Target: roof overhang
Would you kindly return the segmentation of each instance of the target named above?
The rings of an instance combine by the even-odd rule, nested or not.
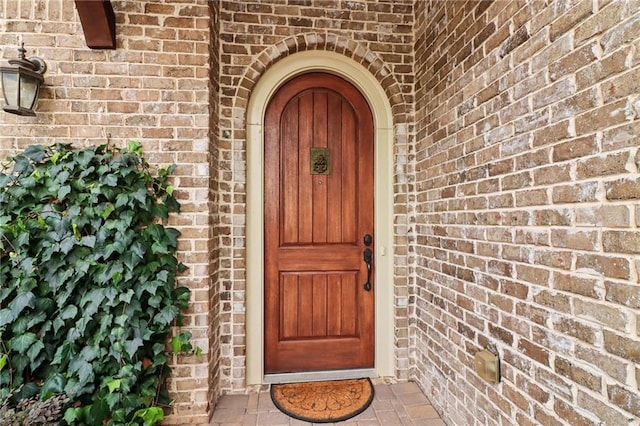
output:
[[[84,33],[87,46],[92,49],[116,49],[115,14],[110,0],[75,0],[76,9],[80,19]]]

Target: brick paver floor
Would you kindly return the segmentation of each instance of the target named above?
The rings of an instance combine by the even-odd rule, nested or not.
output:
[[[415,383],[410,382],[406,383],[388,384],[378,380],[374,380],[375,388],[375,397],[371,405],[362,413],[346,421],[334,424],[355,426],[400,425],[440,426],[446,426],[431,404]],[[311,425],[312,423],[303,422],[289,417],[281,412],[273,405],[268,389],[246,395],[228,395],[222,396],[217,405],[212,418],[211,426],[278,425]]]

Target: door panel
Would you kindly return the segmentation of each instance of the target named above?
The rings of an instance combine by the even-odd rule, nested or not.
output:
[[[356,328],[355,317],[351,314],[357,306],[357,287],[356,272],[351,273],[301,274],[285,273],[281,275],[280,300],[281,305],[280,334],[282,340],[287,340],[299,338],[351,336],[356,336]]]
[[[373,234],[373,122],[370,110],[365,100],[355,87],[335,75],[313,73],[294,78],[279,89],[268,106],[265,123],[265,373],[295,372],[373,367],[374,341],[374,289],[367,291],[362,287],[367,278],[367,269],[362,257],[364,233]],[[320,164],[311,164],[311,148],[325,148],[324,157]]]

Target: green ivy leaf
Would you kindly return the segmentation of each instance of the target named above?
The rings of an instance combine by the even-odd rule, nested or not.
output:
[[[62,320],[66,320],[74,318],[77,314],[78,313],[78,309],[76,306],[72,305],[67,305],[60,313],[60,317]]]
[[[177,314],[177,309],[173,306],[165,306],[155,315],[154,320],[157,324],[164,325],[170,325],[173,320]]]
[[[31,291],[23,293],[18,294],[13,301],[9,303],[9,307],[14,315],[14,320],[26,307],[33,308],[35,301],[35,296]]]
[[[147,189],[145,188],[140,188],[132,194],[133,198],[135,199],[142,204],[145,204],[149,195]]]
[[[37,340],[37,336],[33,333],[26,333],[21,335],[17,336],[10,340],[9,344],[12,350],[24,354]]]
[[[148,299],[148,302],[149,306],[156,308],[158,308],[162,302],[163,298],[162,297],[158,295],[154,295]]]
[[[131,359],[132,358],[134,357],[137,351],[143,344],[143,343],[142,339],[136,337],[135,339],[125,341],[124,344],[124,349]]]
[[[31,160],[37,163],[42,162],[46,154],[45,147],[42,145],[31,145],[26,148],[23,154],[26,158]]]
[[[0,287],[0,302],[2,302],[10,295],[11,295],[14,289],[9,287]],[[2,235],[0,231],[0,242],[2,239]]]
[[[118,183],[118,178],[116,174],[110,173],[109,174],[103,175],[100,177],[99,181],[100,183],[110,187],[116,187]]]
[[[91,419],[94,424],[102,424],[104,419],[106,419],[110,412],[109,408],[106,401],[102,400],[99,400],[90,405],[89,411],[89,415]]]
[[[56,335],[59,331],[65,324],[63,319],[59,317],[56,317],[53,321],[53,325],[54,333],[56,333]]]
[[[72,373],[76,373],[78,377],[78,385],[81,387],[85,385],[94,378],[94,374],[93,369],[91,363],[88,362],[81,358],[75,358],[70,361],[69,366],[69,371]]]
[[[0,327],[2,327],[6,325],[11,323],[17,319],[17,314],[14,313],[12,309],[6,308],[0,310]]]
[[[109,390],[109,393],[113,393],[115,391],[120,389],[121,385],[121,380],[119,379],[112,379],[107,382],[107,386]]]
[[[177,354],[181,352],[182,346],[182,342],[179,336],[173,336],[171,340],[172,353]]]
[[[96,236],[92,235],[88,236],[85,236],[81,238],[80,244],[85,247],[94,248],[96,243]],[[84,265],[88,265],[88,263],[84,263]]]
[[[33,371],[36,368],[35,365],[37,361],[38,356],[44,349],[45,348],[43,342],[39,340],[36,340],[29,348],[27,351],[27,355],[29,358],[31,362]]]
[[[129,141],[128,146],[128,150],[131,152],[141,156],[142,154],[142,145],[143,144],[138,141]]]
[[[84,411],[84,407],[69,407],[65,412],[63,418],[69,425],[76,425],[76,421],[80,420],[83,416]]]
[[[62,253],[67,254],[73,249],[77,242],[77,239],[72,235],[65,238],[60,242],[60,246]]]
[[[142,418],[145,426],[152,426],[164,419],[164,414],[163,410],[159,407],[150,407],[148,408],[140,409],[135,412],[134,418]]]
[[[43,401],[48,399],[55,394],[59,393],[63,393],[65,384],[64,377],[59,373],[54,373],[44,382],[40,392],[41,398]]]
[[[67,195],[70,194],[71,190],[71,186],[69,185],[65,185],[61,187],[60,187],[57,193],[57,199],[60,201],[64,200]]]
[[[105,221],[115,209],[115,206],[112,204],[108,204],[102,213],[101,216]]]
[[[128,289],[127,291],[119,296],[119,300],[127,304],[130,304],[132,299],[134,295],[134,290],[132,289]]]

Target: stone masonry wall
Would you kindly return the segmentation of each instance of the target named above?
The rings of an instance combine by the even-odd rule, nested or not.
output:
[[[395,135],[394,157],[395,229],[395,336],[396,376],[401,379],[408,379],[408,331],[407,312],[408,290],[407,259],[408,255],[407,194],[411,190],[407,160],[412,130],[413,78],[413,5],[411,0],[274,0],[252,1],[222,0],[220,15],[221,22],[220,129],[220,207],[221,219],[220,280],[222,287],[221,388],[224,392],[243,391],[245,387],[245,216],[246,174],[253,172],[246,169],[246,154],[245,115],[251,90],[265,70],[281,58],[303,50],[329,50],[343,54],[369,69],[387,93],[394,113]]]
[[[195,343],[205,351],[200,357],[174,359],[175,373],[170,382],[171,395],[175,400],[176,424],[195,422],[206,423],[209,398],[209,374],[207,362],[210,345],[208,336],[210,237],[208,233],[210,185],[209,154],[209,83],[210,9],[206,0],[172,1],[112,1],[117,21],[117,50],[92,50],[86,47],[83,31],[72,0],[42,0],[32,1],[0,0],[0,58],[5,61],[16,57],[20,39],[24,41],[28,56],[38,55],[46,60],[48,67],[36,117],[21,117],[0,111],[0,159],[23,149],[30,144],[71,143],[78,147],[106,143],[124,147],[130,139],[142,142],[146,157],[152,165],[180,164],[175,173],[174,185],[182,206],[182,213],[173,217],[169,223],[182,232],[178,254],[189,268],[179,280],[192,289],[192,300],[184,328],[193,332]],[[211,336],[211,350],[215,350],[215,337]]]
[[[416,155],[417,237],[416,285],[412,293],[411,344],[415,349],[414,375],[449,425],[638,425],[640,421],[640,187],[640,3],[636,1],[416,1]],[[473,354],[485,348],[501,357],[502,379],[496,386],[485,382],[473,371]]]

